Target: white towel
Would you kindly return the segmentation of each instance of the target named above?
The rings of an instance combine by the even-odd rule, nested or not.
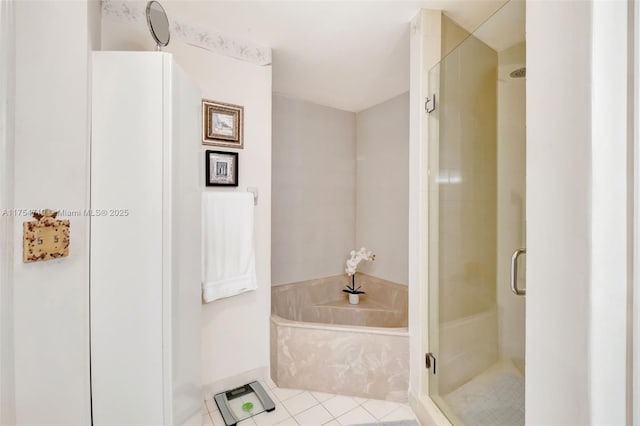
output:
[[[254,230],[254,213],[253,194],[246,192],[214,192],[208,191],[203,193],[203,251],[202,273],[203,281],[203,299],[206,303],[222,298],[233,296],[257,288],[255,265]]]

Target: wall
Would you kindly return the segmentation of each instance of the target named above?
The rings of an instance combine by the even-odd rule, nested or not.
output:
[[[69,1],[41,2],[16,2],[15,168],[14,207],[21,209],[83,209],[89,207],[88,189],[89,177],[88,161],[89,149],[89,53],[99,36],[99,10],[94,3]],[[29,264],[22,263],[22,222],[29,217],[15,217],[14,236],[15,388],[17,424],[47,425],[90,424],[89,353],[88,217],[71,218],[71,245],[69,258]]]
[[[632,251],[633,209],[632,205],[633,171],[633,105],[632,85],[628,81],[638,71],[633,66],[633,43],[629,43],[629,27],[627,2],[594,2],[592,7],[591,80],[591,163],[592,171],[591,216],[590,353],[590,412],[592,424],[638,424],[640,419],[631,420],[632,403],[640,401],[631,391],[631,372],[634,367],[628,363],[632,355],[628,351],[632,342],[627,330],[631,329],[628,298],[631,293],[633,258],[638,256]]]
[[[13,345],[13,315],[12,248],[13,221],[12,217],[3,214],[5,210],[10,208],[12,204],[13,182],[13,173],[14,121],[13,114],[15,106],[14,92],[15,76],[15,51],[14,2],[0,2],[0,9],[0,243],[0,399],[0,424],[11,425],[15,423],[15,401]]]
[[[272,284],[276,285],[335,275],[344,273],[344,262],[350,250],[363,246],[372,249],[377,255],[376,263],[363,263],[359,271],[405,285],[408,281],[408,113],[408,92],[356,114],[285,97],[280,95],[274,95],[273,163],[274,169]],[[327,174],[325,164],[331,164],[331,173]],[[383,165],[392,160],[388,170]]]
[[[526,140],[527,235],[526,386],[526,423],[533,425],[558,424],[592,424],[589,412],[590,375],[589,366],[589,296],[590,290],[591,130],[591,2],[528,2],[526,19],[527,37],[527,123]]]
[[[202,306],[203,384],[212,386],[231,377],[254,371],[258,374],[265,374],[269,364],[269,335],[271,260],[271,154],[271,66],[258,66],[234,59],[214,54],[203,49],[173,41],[165,50],[174,54],[175,60],[202,90],[203,97],[244,106],[244,149],[239,150],[239,190],[244,190],[248,187],[257,187],[259,191],[259,201],[255,211],[256,262],[258,290],[207,304]],[[102,50],[154,50],[145,23],[123,23],[112,18],[105,18],[102,22]],[[203,162],[205,149],[218,149],[203,146]]]
[[[344,273],[344,262],[350,251],[355,248],[356,198],[356,117],[354,113],[275,95],[273,95],[273,235],[272,284],[276,285],[335,275]]]
[[[409,151],[409,94],[405,93],[356,114],[357,137],[356,142],[356,199],[355,240],[358,247],[363,246],[376,252],[376,261],[372,263],[365,262],[360,270],[371,275],[401,284],[408,284],[408,231],[409,175],[408,171]]]
[[[525,215],[526,203],[525,183],[526,169],[526,111],[525,106],[526,78],[514,79],[509,76],[510,72],[526,65],[525,43],[521,43],[499,52],[498,56],[499,66],[497,94],[498,98],[497,200],[497,278],[498,330],[499,337],[500,355],[503,359],[514,360],[520,368],[524,368],[525,346],[525,298],[514,295],[510,289],[510,262],[512,253],[517,249],[526,247],[526,219]],[[526,257],[521,257],[519,264],[519,276],[524,278],[526,274]],[[526,281],[522,278],[519,283],[520,288],[526,288]]]

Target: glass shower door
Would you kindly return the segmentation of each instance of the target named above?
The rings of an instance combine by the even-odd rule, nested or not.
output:
[[[443,15],[443,59],[428,74],[429,93],[436,96],[436,109],[429,114],[428,172],[429,198],[428,216],[429,340],[430,362],[438,367],[429,374],[429,394],[452,423],[469,425],[524,424],[524,297],[512,293],[510,288],[511,254],[524,246],[525,231],[524,204],[525,130],[524,27],[521,34],[503,43],[495,33],[504,29],[499,24],[502,14],[524,13],[524,6],[511,1],[472,34],[467,33],[453,21]],[[524,288],[524,255],[517,261],[520,266],[518,288]],[[461,40],[452,39],[456,34]]]

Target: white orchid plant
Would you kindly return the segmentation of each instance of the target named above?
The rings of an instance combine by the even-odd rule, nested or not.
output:
[[[362,247],[359,251],[352,250],[350,253],[350,257],[347,259],[346,264],[345,272],[351,277],[351,284],[346,286],[343,292],[351,294],[365,294],[365,292],[360,290],[361,286],[356,287],[355,280],[355,275],[357,271],[358,266],[360,262],[364,260],[373,262],[375,259],[375,255],[372,251]]]

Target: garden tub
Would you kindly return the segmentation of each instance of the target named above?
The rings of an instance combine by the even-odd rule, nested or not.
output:
[[[346,275],[335,276],[272,287],[271,344],[271,364],[272,378],[278,386],[361,397],[405,402],[407,397],[409,370],[408,303],[407,286],[365,275],[358,274],[357,282],[367,294],[361,296],[359,305],[349,305],[347,294],[341,291],[349,280]]]

